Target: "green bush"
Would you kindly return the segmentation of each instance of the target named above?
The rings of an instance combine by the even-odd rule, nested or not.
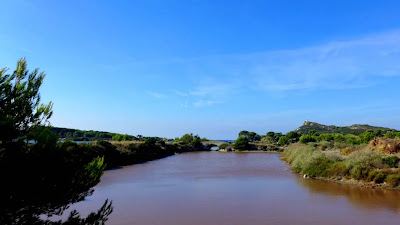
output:
[[[386,183],[391,187],[395,187],[399,185],[400,178],[400,174],[390,174],[392,175],[388,175],[385,180]]]
[[[374,182],[377,183],[383,183],[383,180],[384,182],[386,176],[385,175],[385,174],[381,172],[377,174],[376,175],[374,178]]]
[[[219,145],[219,149],[226,149],[224,148],[228,147],[229,144],[228,143],[224,143]]]
[[[383,158],[383,163],[387,165],[391,168],[397,168],[400,161],[400,157],[399,159],[397,156],[388,156],[390,157]]]
[[[331,167],[332,163],[333,162],[328,159],[322,154],[320,155],[319,155],[310,160],[310,163],[306,164],[302,171],[303,173],[313,177],[315,176],[324,177],[328,177],[329,175],[329,168]]]
[[[308,134],[306,135],[302,135],[299,140],[300,143],[305,144],[309,143],[310,142],[316,142],[316,138],[313,136]]]
[[[358,151],[354,152],[349,155],[348,167],[353,178],[361,180],[365,180],[368,179],[368,176],[371,169],[382,168],[383,166],[382,157],[378,154],[370,150],[367,150],[363,151]]]
[[[309,145],[294,144],[288,147],[283,153],[283,157],[288,163],[292,165],[293,170],[297,172],[301,172],[310,176],[321,176],[325,177],[328,176],[329,170],[330,165],[331,167],[332,161],[328,160],[322,152]]]
[[[289,144],[290,140],[287,136],[281,136],[278,141],[278,143],[281,147],[282,146]]]
[[[330,165],[329,172],[330,177],[343,177],[347,175],[348,174],[348,170],[346,164],[343,162],[335,162]]]
[[[202,145],[201,138],[197,135],[196,134],[193,138],[193,139],[191,143],[192,147],[197,148],[201,147]]]
[[[369,171],[367,179],[367,181],[372,181],[376,178],[374,177],[379,173],[375,170],[370,170],[372,171]]]
[[[337,142],[345,142],[346,140],[346,139],[342,134],[338,134],[334,137],[334,141]]]
[[[247,138],[245,136],[241,136],[235,141],[234,145],[235,149],[242,150],[244,150],[248,148],[248,142],[249,142]]]

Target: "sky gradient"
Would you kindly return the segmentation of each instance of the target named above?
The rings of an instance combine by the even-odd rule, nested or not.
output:
[[[26,57],[30,69],[39,68],[47,73],[41,92],[43,102],[54,101],[54,114],[50,121],[53,126],[150,136],[175,137],[189,132],[213,139],[235,139],[240,130],[254,131],[260,134],[272,131],[285,133],[300,126],[304,120],[336,125],[367,124],[400,129],[400,12],[400,1],[180,1],[99,1],[85,0],[81,1],[3,0],[0,5],[3,10],[0,14],[0,67],[14,68],[19,58]]]

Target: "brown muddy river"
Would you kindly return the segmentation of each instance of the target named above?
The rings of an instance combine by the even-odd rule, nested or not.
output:
[[[167,225],[254,225],[263,224],[280,225],[299,225],[322,224],[327,225],[350,224],[393,225],[400,224],[400,191],[382,190],[354,187],[316,180],[306,180],[288,170],[288,166],[279,159],[279,154],[269,153],[239,153],[200,152],[177,155],[143,164],[128,166],[119,169],[106,171],[101,182],[96,186],[94,194],[85,200],[73,206],[84,215],[101,207],[105,199],[113,200],[114,211],[109,218],[108,224]]]

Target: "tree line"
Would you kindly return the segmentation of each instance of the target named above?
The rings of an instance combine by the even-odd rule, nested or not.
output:
[[[248,148],[250,143],[261,143],[275,145],[280,146],[284,146],[293,143],[301,143],[306,144],[310,142],[328,142],[345,143],[353,145],[366,144],[375,138],[384,137],[395,139],[396,138],[400,139],[400,131],[383,129],[369,129],[364,132],[357,135],[350,133],[346,134],[340,133],[320,133],[315,130],[311,130],[306,134],[302,134],[295,131],[291,131],[284,135],[279,132],[267,132],[266,135],[260,135],[254,132],[250,132],[245,130],[239,132],[238,137],[233,145],[236,149],[243,150]]]

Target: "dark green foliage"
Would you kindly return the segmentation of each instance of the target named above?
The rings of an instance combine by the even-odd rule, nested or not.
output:
[[[228,143],[224,143],[220,145],[219,144],[219,149],[224,149],[230,145]]]
[[[271,131],[267,133],[266,137],[268,141],[268,142],[273,143],[277,143],[282,136],[283,136],[282,133],[278,132],[280,133],[276,133]]]
[[[383,183],[386,177],[385,174],[380,172],[381,173],[376,174],[376,176],[374,178],[374,182],[377,183]]]
[[[361,144],[361,140],[360,137],[353,135],[347,135],[345,136],[346,140],[346,143],[353,145],[357,145]]]
[[[74,150],[80,145],[68,143],[57,144],[57,138],[52,138],[48,128],[43,128],[43,131],[36,131],[40,135],[36,139],[39,143],[29,146],[22,146],[17,144],[10,146],[9,144],[3,151],[0,166],[0,178],[6,185],[2,185],[0,195],[0,224],[25,224],[43,223],[38,216],[42,214],[53,215],[51,214],[59,215],[65,210],[68,205],[83,200],[86,196],[91,195],[93,191],[92,187],[98,183],[105,167],[103,158],[95,157],[85,154],[86,151],[79,152]],[[112,211],[111,204],[107,203],[103,211],[100,210],[98,214],[100,220],[106,220],[106,216]],[[84,220],[80,218],[78,214],[74,214],[74,218]],[[53,136],[57,137],[54,133]]]
[[[299,139],[301,135],[302,134],[297,133],[299,132],[289,131],[291,132],[288,132],[285,136],[289,139],[291,143],[297,142]]]
[[[388,138],[392,138],[392,139],[396,138],[396,133],[392,131],[388,132],[384,135],[384,136]]]
[[[191,144],[193,140],[193,135],[191,132],[190,134],[186,134],[181,137],[180,140],[182,143],[187,144]]]
[[[45,73],[38,74],[38,68],[31,73],[27,71],[25,58],[18,61],[16,70],[10,75],[5,75],[6,69],[0,70],[0,178],[2,182],[0,186],[0,224],[103,224],[112,210],[111,203],[106,201],[103,208],[86,218],[81,218],[76,211],[71,214],[67,221],[61,221],[53,222],[41,219],[39,215],[60,215],[71,204],[82,200],[93,192],[92,187],[98,183],[105,167],[102,157],[86,157],[81,154],[77,157],[71,149],[71,143],[58,144],[58,135],[52,133],[50,129],[44,126],[52,114],[52,103],[45,105],[40,103],[39,88],[43,81]],[[27,138],[35,140],[36,144],[26,144]]]
[[[112,137],[113,142],[114,141],[131,141],[135,140],[135,137],[131,135],[125,134],[126,135],[116,134]]]
[[[331,164],[330,167],[327,172],[328,173],[330,177],[341,177],[339,178],[346,176],[348,174],[348,170],[345,163],[343,162],[335,162]]]
[[[300,143],[306,144],[310,142],[316,142],[316,138],[313,136],[308,134],[306,135],[302,135],[299,140]]]
[[[201,138],[197,135],[196,134],[193,138],[192,143],[191,141],[191,146],[195,148],[200,148],[202,145]]]
[[[371,129],[370,129],[359,135],[361,142],[362,143],[366,143],[364,144],[370,143],[368,142],[375,138],[375,135],[373,130]]]
[[[331,141],[333,141],[335,137],[334,134],[326,133],[322,134],[321,134],[316,138],[318,142]]]
[[[346,138],[341,134],[337,134],[336,136],[335,134],[334,141],[337,142],[346,142]]]
[[[399,158],[396,156],[391,156],[383,158],[383,163],[387,165],[392,168],[397,168],[399,164],[400,160],[400,158]]]
[[[246,136],[241,136],[235,141],[234,146],[234,148],[239,150],[243,150],[248,149],[249,145],[249,141]]]
[[[152,145],[156,143],[157,141],[157,139],[152,137],[145,139],[145,143],[147,144],[151,144]]]
[[[251,132],[244,130],[240,132],[239,133],[239,137],[243,137],[248,138],[246,139],[250,142],[256,141],[260,141],[261,140],[261,136],[254,132]]]
[[[10,74],[6,74],[7,70],[4,68],[0,70],[0,142],[4,145],[14,142],[28,134],[31,128],[37,126],[45,124],[52,114],[52,103],[44,104],[40,104],[40,98],[39,89],[45,77],[44,71],[40,73],[38,68],[31,72],[27,71],[27,64],[24,58],[18,61],[16,69]]]
[[[281,147],[282,146],[286,145],[290,143],[290,139],[286,136],[281,136],[278,141],[278,143]]]
[[[313,163],[306,167],[302,170],[303,173],[313,177],[317,176],[320,177],[328,177],[329,173],[329,169],[330,169],[333,163],[332,161],[323,156],[319,157],[318,157],[313,160]]]
[[[372,152],[368,152],[359,156],[358,155],[353,157],[353,159],[349,160],[349,164],[348,166],[350,173],[351,176],[356,179],[361,180],[368,180],[369,172],[373,169],[378,167],[380,167],[376,165],[382,165],[383,163],[381,156],[377,154]]]
[[[397,187],[399,185],[400,181],[400,174],[391,174],[387,176],[385,180],[385,182],[387,182],[388,183],[390,187]]]
[[[158,140],[157,143],[158,143],[162,146],[166,146],[164,145],[166,144],[164,140]]]
[[[188,145],[194,148],[201,148],[202,146],[202,139],[198,136],[200,135],[193,135],[191,132],[190,134],[186,134],[181,137],[179,141],[184,144],[187,145]],[[175,139],[174,142],[176,142]]]

